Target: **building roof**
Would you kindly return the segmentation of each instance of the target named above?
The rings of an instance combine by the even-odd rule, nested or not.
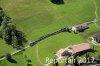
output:
[[[73,54],[75,54],[79,52],[84,51],[90,49],[90,45],[87,43],[81,43],[83,44],[74,45],[67,48],[63,48],[57,51],[57,53],[62,54],[60,55],[64,55],[68,53],[69,52]]]
[[[99,37],[100,39],[100,34],[97,34],[93,37]]]
[[[79,24],[74,26],[77,30],[84,29],[85,29],[89,26],[86,24]]]
[[[70,50],[72,50],[72,54],[73,54],[83,51],[90,49],[90,45],[87,43],[84,43],[80,44],[71,46]]]
[[[66,48],[63,48],[59,50],[58,53],[62,54],[68,51],[67,50]]]
[[[94,37],[95,41],[98,43],[100,43],[100,34],[96,34]]]

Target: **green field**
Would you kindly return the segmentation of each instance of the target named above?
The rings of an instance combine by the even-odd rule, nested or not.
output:
[[[94,0],[65,0],[65,4],[58,5],[56,4],[51,3],[50,0],[0,0],[0,5],[5,11],[7,15],[11,17],[16,24],[18,29],[24,32],[26,36],[29,41],[33,41],[44,35],[55,31],[61,28],[71,26],[76,24],[85,22],[89,21],[93,21],[95,18],[95,11]],[[43,63],[47,62],[45,60],[46,57],[54,58],[54,53],[61,48],[68,47],[66,46],[82,43],[87,42],[87,39],[95,33],[96,33],[100,32],[100,23],[97,23],[97,25],[93,24],[90,25],[90,28],[83,33],[75,34],[71,33],[67,33],[67,32],[56,35],[45,40],[37,44],[38,45],[38,49],[37,46],[36,45],[30,48],[21,53],[19,53],[13,56],[14,60],[18,61],[17,62],[15,65],[15,63],[11,63],[6,60],[0,61],[0,66],[27,66],[27,62],[26,59],[30,59],[32,64],[32,66],[44,66],[40,63],[42,62]],[[12,48],[12,47],[6,44],[5,43],[1,38],[0,41],[0,56],[3,55],[8,52],[11,53],[16,50]],[[97,9],[98,19],[100,19],[100,0],[95,0],[96,1]],[[90,54],[94,56],[100,54],[100,46],[95,46],[95,48],[98,52],[95,53],[97,54]],[[59,65],[61,66],[65,65],[63,64]],[[27,58],[24,57],[27,56]],[[38,53],[37,51],[38,50]]]

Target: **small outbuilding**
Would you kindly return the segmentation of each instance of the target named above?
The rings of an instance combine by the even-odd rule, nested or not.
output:
[[[88,28],[89,28],[87,24],[85,23],[83,24],[79,24],[71,27],[71,31],[75,32],[76,34],[77,31],[81,32]]]
[[[100,32],[99,34],[95,34],[92,38],[91,36],[90,39],[92,42],[93,43],[100,43]]]

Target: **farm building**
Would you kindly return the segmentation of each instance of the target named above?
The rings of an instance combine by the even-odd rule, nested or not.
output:
[[[90,45],[87,43],[81,43],[83,44],[74,45],[66,48],[60,49],[57,53],[58,55],[65,56],[71,54],[69,55],[74,55],[83,51],[89,50],[90,49]]]
[[[100,34],[97,34],[92,37],[90,37],[90,39],[92,42],[93,43],[100,43]]]
[[[71,52],[72,50],[72,55],[78,53],[79,53],[86,50],[90,49],[90,45],[87,43],[81,43],[83,44],[74,45],[69,48],[68,48]]]
[[[66,55],[68,53],[67,48],[63,48],[61,49],[56,53],[58,53],[62,56]]]
[[[71,27],[71,31],[75,32],[76,33],[78,31],[83,31],[88,28],[88,25],[84,23],[85,24],[79,24]]]

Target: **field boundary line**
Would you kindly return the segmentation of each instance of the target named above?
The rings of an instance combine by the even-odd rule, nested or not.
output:
[[[98,10],[97,4],[95,0],[93,0],[94,8],[95,8],[94,15],[95,13],[94,23],[97,28],[100,28],[96,22],[96,21],[98,18],[97,10]]]
[[[46,64],[42,63],[39,57],[39,52],[38,45],[36,45],[36,57],[38,61],[41,65],[45,65]]]

